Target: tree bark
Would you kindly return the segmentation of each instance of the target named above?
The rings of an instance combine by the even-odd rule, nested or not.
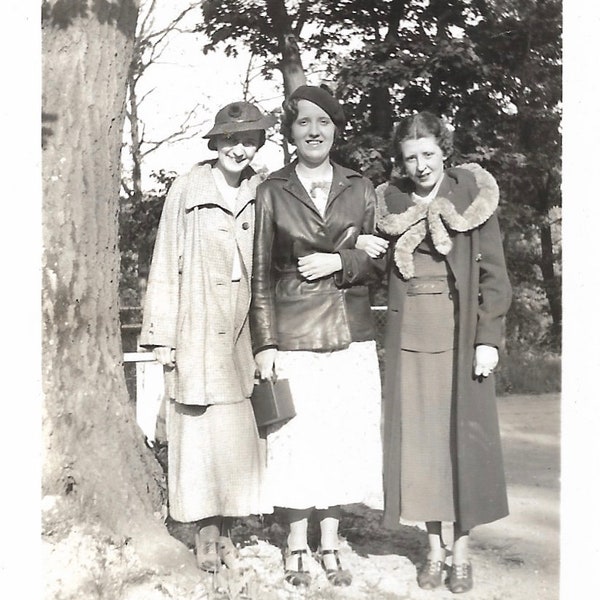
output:
[[[306,84],[306,78],[297,41],[297,37],[292,28],[292,23],[283,0],[267,0],[267,13],[271,22],[274,36],[277,40],[280,53],[282,58],[278,65],[283,77],[284,91],[286,99],[298,86]]]
[[[125,105],[126,81],[137,18],[138,0],[66,3],[56,0],[43,2],[42,42],[44,146],[42,158],[43,197],[42,318],[42,381],[44,396],[42,423],[44,449],[42,483],[43,495],[58,498],[65,509],[60,518],[72,524],[92,523],[111,536],[132,541],[137,551],[148,556],[172,543],[164,526],[154,513],[162,508],[162,470],[142,439],[125,386],[120,335],[118,295],[119,263],[118,238],[118,203],[120,179],[120,152]]]
[[[391,136],[393,128],[393,111],[391,95],[388,86],[380,86],[372,89],[369,94],[371,110],[370,127],[371,132],[380,137],[387,139]],[[389,55],[390,50],[396,49],[399,39],[399,29],[401,20],[406,12],[407,4],[406,0],[393,0],[389,7],[387,31],[382,44],[386,59]]]
[[[392,102],[389,88],[385,87],[376,87],[371,90],[369,94],[370,98],[371,111],[370,128],[371,132],[380,137],[386,139],[390,138],[393,128]]]
[[[561,288],[560,283],[556,276],[554,265],[554,253],[552,235],[550,224],[546,222],[540,226],[541,253],[540,267],[542,274],[544,289],[549,305],[552,322],[551,332],[553,345],[558,349],[560,346],[561,340],[562,318],[562,309]]]

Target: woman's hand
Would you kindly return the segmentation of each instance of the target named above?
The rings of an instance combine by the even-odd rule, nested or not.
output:
[[[255,357],[256,368],[259,378],[263,380],[273,380],[276,374],[275,369],[275,363],[278,349],[270,348],[258,352]]]
[[[474,370],[474,374],[478,377],[485,377],[489,376],[497,365],[499,360],[497,347],[486,345],[479,345],[475,347]]]
[[[362,234],[358,236],[356,243],[356,249],[364,250],[371,258],[377,258],[385,252],[389,244],[389,241],[376,235],[368,234]]]
[[[342,269],[342,262],[339,253],[315,253],[298,258],[298,269],[301,275],[307,280],[312,281],[328,276]]]
[[[171,368],[175,366],[175,359],[176,353],[174,348],[163,346],[156,346],[153,351],[155,358],[158,362],[164,366],[171,367]]]

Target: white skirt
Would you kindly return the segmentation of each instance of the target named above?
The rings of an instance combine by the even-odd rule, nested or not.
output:
[[[353,343],[346,349],[331,352],[285,351],[278,352],[276,365],[279,378],[289,380],[297,415],[282,425],[269,427],[267,437],[267,500],[275,506],[298,509],[314,507],[323,509],[331,506],[360,503],[379,509],[383,507],[381,420],[381,387],[375,341]]]

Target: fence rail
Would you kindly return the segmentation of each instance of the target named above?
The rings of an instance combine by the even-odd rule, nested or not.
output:
[[[165,402],[163,366],[155,360],[153,352],[140,350],[138,343],[138,337],[142,325],[138,322],[128,322],[127,312],[133,314],[138,320],[142,309],[138,307],[127,307],[121,309],[122,323],[121,329],[124,348],[128,348],[123,355],[126,382],[131,399],[135,403],[137,423],[150,443],[154,443],[157,438],[157,427],[164,427]],[[386,306],[372,306],[377,333],[376,338],[378,350],[381,351],[385,317]],[[136,351],[131,350],[132,346]]]
[[[153,353],[149,351],[126,351],[123,355],[123,361],[126,363],[141,363],[154,362]],[[372,312],[373,310],[378,334],[382,331],[385,317],[384,313],[387,309],[387,306],[371,306]],[[141,331],[141,323],[126,323],[121,325],[121,329],[122,333],[137,334]],[[141,313],[141,307],[123,307],[120,312],[134,312]],[[137,348],[137,339],[136,346]]]

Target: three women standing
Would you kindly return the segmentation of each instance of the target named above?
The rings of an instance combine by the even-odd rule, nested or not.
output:
[[[342,107],[324,88],[302,85],[284,103],[282,132],[297,149],[297,160],[273,174],[261,185],[249,165],[273,121],[248,102],[231,103],[218,112],[207,138],[218,159],[198,165],[173,183],[163,209],[146,296],[141,343],[149,347],[174,378],[167,421],[169,449],[169,510],[174,520],[199,523],[195,547],[199,567],[211,571],[237,562],[228,532],[232,517],[271,511],[273,505],[285,508],[290,525],[284,575],[292,585],[308,585],[311,579],[303,559],[308,555],[308,518],[316,510],[321,528],[319,559],[333,585],[349,585],[353,576],[341,566],[338,554],[340,505],[361,502],[379,508],[381,501],[380,382],[368,288],[385,266],[375,257],[383,243],[373,236],[378,203],[377,229],[392,240],[393,263],[389,271],[383,462],[385,497],[384,524],[393,527],[402,519],[426,521],[430,552],[417,577],[420,586],[430,590],[442,584],[447,551],[442,538],[442,521],[455,523],[449,589],[460,593],[473,587],[468,550],[469,529],[508,514],[492,371],[497,364],[502,325],[511,297],[497,218],[498,189],[491,175],[475,165],[444,169],[444,161],[452,151],[450,133],[439,118],[425,112],[403,120],[394,133],[394,148],[406,174],[375,191],[368,179],[329,160],[331,148],[345,121]],[[261,378],[288,378],[298,415],[266,432],[266,461],[249,400],[256,365]]]
[[[217,112],[214,126],[206,135],[209,148],[217,152],[217,159],[198,164],[187,174],[177,178],[171,186],[163,209],[155,245],[145,302],[140,344],[154,349],[157,360],[167,367],[171,400],[167,410],[169,512],[174,521],[199,522],[196,537],[196,555],[199,568],[215,572],[223,563],[232,568],[236,563],[235,549],[228,535],[232,517],[273,511],[264,494],[264,450],[261,446],[250,401],[255,369],[251,346],[248,316],[250,306],[255,192],[261,179],[248,165],[265,141],[265,130],[275,123],[273,117],[263,115],[258,108],[248,102],[233,102]]]
[[[512,298],[497,218],[498,188],[492,176],[476,165],[444,169],[444,161],[452,152],[451,134],[442,121],[430,113],[424,112],[401,120],[394,133],[394,149],[406,175],[378,188],[378,229],[392,240],[393,262],[389,274],[388,318],[385,343],[386,377],[384,388],[384,449],[385,525],[396,527],[400,517],[412,521],[426,521],[429,544],[428,558],[418,574],[418,585],[429,590],[442,584],[447,550],[442,539],[442,521],[455,523],[449,586],[454,593],[465,592],[473,586],[468,550],[468,534],[474,526],[504,517],[508,512],[493,376],[502,335],[502,322]]]
[[[287,140],[296,146],[298,160],[269,176],[257,189],[255,249],[251,317],[252,339],[260,376],[264,379],[275,376],[289,380],[297,415],[282,425],[267,430],[267,495],[274,505],[285,509],[290,525],[285,562],[286,580],[294,585],[308,585],[311,579],[304,560],[309,552],[307,534],[309,516],[316,510],[320,524],[320,546],[318,554],[329,581],[335,585],[350,585],[352,575],[341,566],[338,554],[338,528],[341,504],[364,502],[378,506],[381,501],[380,379],[367,286],[379,276],[382,264],[354,246],[360,233],[373,233],[375,216],[375,192],[371,183],[361,175],[329,160],[334,139],[345,123],[342,107],[327,90],[314,86],[299,86],[285,102],[281,128]]]

